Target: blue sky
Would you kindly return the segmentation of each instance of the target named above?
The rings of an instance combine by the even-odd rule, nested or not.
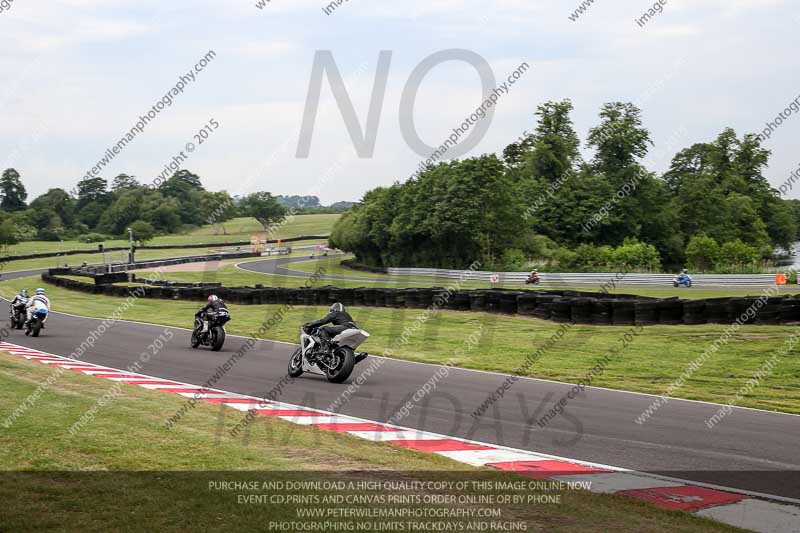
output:
[[[575,106],[574,121],[582,140],[596,121],[600,104],[614,100],[639,101],[655,144],[647,167],[662,171],[676,149],[712,139],[726,126],[742,132],[757,132],[800,94],[796,48],[800,14],[787,0],[668,0],[662,13],[641,29],[634,21],[653,3],[627,0],[596,0],[575,23],[568,18],[580,1],[498,0],[493,2],[464,0],[350,0],[326,16],[324,0],[272,0],[261,10],[255,0],[172,2],[113,0],[14,0],[0,15],[0,167],[14,166],[21,174],[32,198],[52,187],[72,188],[112,145],[210,49],[217,55],[195,81],[101,172],[107,180],[124,171],[149,183],[212,117],[221,125],[183,166],[199,174],[209,189],[241,194],[263,189],[278,194],[318,194],[324,203],[357,199],[368,189],[410,177],[421,157],[405,144],[399,128],[400,96],[412,69],[429,54],[449,48],[470,49],[487,59],[499,81],[525,61],[532,67],[499,103],[487,134],[469,155],[498,152],[533,125],[535,106],[550,99],[571,98]],[[332,50],[361,120],[365,123],[379,51],[394,51],[373,157],[358,159],[331,93],[325,83],[309,159],[296,159],[295,153],[315,50]],[[413,115],[421,138],[431,145],[440,143],[482,100],[477,73],[463,63],[449,62],[434,69],[420,88]],[[767,176],[777,188],[800,163],[800,116],[792,116],[765,143],[774,152]]]

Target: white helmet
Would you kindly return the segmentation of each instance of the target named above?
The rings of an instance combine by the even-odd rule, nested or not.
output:
[[[340,302],[336,302],[330,306],[330,312],[344,312],[345,310],[344,306]]]

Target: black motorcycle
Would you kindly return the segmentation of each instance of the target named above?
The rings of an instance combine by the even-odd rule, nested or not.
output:
[[[26,313],[25,308],[27,304],[28,300],[26,299],[20,301],[14,305],[10,306],[10,325],[12,329],[22,329],[24,325],[26,318]]]
[[[208,329],[203,333],[203,319],[199,316],[195,316],[195,328],[192,334],[191,341],[192,348],[197,348],[202,345],[211,347],[212,351],[220,351],[224,345],[226,334],[225,325],[230,319],[229,313],[224,310],[220,310],[216,312],[210,312],[206,314],[208,322]]]

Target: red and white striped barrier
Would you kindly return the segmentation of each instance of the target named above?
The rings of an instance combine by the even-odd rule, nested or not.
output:
[[[490,467],[513,472],[529,478],[577,482],[572,485],[586,487],[592,492],[617,494],[648,502],[661,508],[691,512],[734,526],[766,533],[800,532],[800,501],[752,493],[740,490],[706,484],[700,484],[604,465],[473,441],[290,404],[144,375],[79,361],[0,341],[0,350],[20,357],[102,378],[206,401],[246,412],[252,411],[261,416],[274,417],[298,424],[343,433],[377,442],[386,442],[417,451],[437,454],[468,465]]]

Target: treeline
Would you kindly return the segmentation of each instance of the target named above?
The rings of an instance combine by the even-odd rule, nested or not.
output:
[[[137,240],[146,241],[158,234],[173,233],[206,224],[220,224],[223,233],[225,222],[237,216],[253,216],[267,229],[270,224],[282,218],[287,210],[268,192],[257,192],[242,198],[233,198],[226,191],[216,192],[206,191],[198,176],[187,170],[180,170],[157,187],[141,185],[134,177],[124,174],[115,177],[110,184],[103,178],[85,178],[70,192],[55,187],[27,204],[27,193],[19,173],[14,169],[5,169],[0,180],[0,245],[30,240],[65,240],[76,239],[86,242],[101,242],[110,237],[128,236],[128,228],[132,229]]]
[[[333,229],[331,244],[355,254],[360,262],[378,266],[420,266],[461,268],[479,259],[486,268],[522,269],[535,264],[574,270],[625,268],[644,270],[675,268],[690,261],[695,268],[745,269],[772,257],[777,246],[787,249],[798,236],[799,201],[784,201],[763,175],[770,154],[751,133],[740,138],[729,128],[710,142],[695,144],[676,153],[667,172],[660,176],[648,170],[642,162],[653,145],[649,131],[642,126],[641,111],[631,103],[606,103],[599,112],[599,123],[589,131],[585,143],[595,154],[587,161],[580,156],[580,141],[571,121],[572,102],[566,100],[540,105],[533,134],[526,133],[503,150],[502,158],[493,154],[429,166],[419,177],[367,192],[360,204],[344,215]],[[697,251],[713,241],[717,248],[705,257]]]

